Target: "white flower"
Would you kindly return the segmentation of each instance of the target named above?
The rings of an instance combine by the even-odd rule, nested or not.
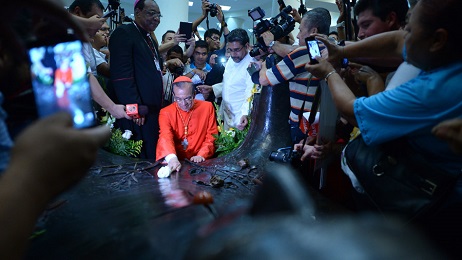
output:
[[[169,166],[164,166],[162,167],[158,170],[157,174],[159,178],[166,178],[170,176],[171,172],[171,170]]]
[[[113,116],[109,114],[107,117],[106,125],[110,126],[110,129],[113,129],[114,125],[113,125],[116,120],[117,119],[113,117]]]
[[[228,130],[227,129],[226,134],[231,137],[235,137],[236,132],[233,130]]]
[[[125,131],[122,135],[122,136],[124,139],[129,140],[133,134],[132,133],[130,130],[125,130]]]

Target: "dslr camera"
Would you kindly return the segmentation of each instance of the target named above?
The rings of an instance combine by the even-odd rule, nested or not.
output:
[[[209,13],[211,17],[215,17],[216,16],[218,12],[217,5],[216,3],[213,3],[209,5]]]
[[[280,148],[275,151],[272,151],[269,157],[270,162],[271,161],[287,163],[291,163],[293,164],[296,162],[300,161],[301,156],[302,154],[298,151],[293,150],[293,147],[286,147],[284,148]]]
[[[183,75],[184,71],[184,67],[172,65],[170,65],[166,68],[170,71],[170,73],[174,74],[174,76],[179,76]]]
[[[116,10],[120,5],[120,0],[110,0],[108,1],[109,7],[110,5],[112,9]]]
[[[180,76],[183,75],[184,71],[184,67],[175,67],[174,71],[173,69],[173,74]]]
[[[274,39],[276,40],[288,35],[295,27],[295,20],[288,14],[292,11],[292,7],[290,5],[282,9],[282,10],[279,14],[269,20],[264,20],[263,18],[265,14],[264,10],[259,7],[254,8],[248,11],[248,15],[251,17],[254,22],[258,22],[255,26],[253,30],[254,34],[257,39],[257,43],[254,47],[250,52],[250,56],[254,57],[260,55],[259,49],[265,52],[269,51],[268,50],[263,38],[261,36],[264,32],[269,31],[274,35]]]

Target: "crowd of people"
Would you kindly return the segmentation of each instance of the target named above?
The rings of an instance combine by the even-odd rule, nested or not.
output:
[[[181,161],[186,159],[199,163],[214,157],[217,120],[222,120],[226,131],[233,128],[242,130],[249,125],[252,90],[257,84],[264,88],[283,87],[287,82],[290,93],[290,113],[287,117],[294,149],[300,151],[302,160],[315,160],[330,155],[340,164],[341,152],[352,136],[361,135],[367,145],[378,145],[401,137],[431,164],[441,170],[457,177],[457,182],[431,218],[425,220],[432,235],[451,254],[457,255],[456,247],[461,240],[459,219],[462,215],[462,113],[462,88],[456,86],[462,78],[462,58],[457,44],[462,41],[455,20],[462,7],[459,0],[426,0],[410,1],[410,10],[407,0],[358,0],[353,10],[357,19],[357,38],[345,39],[345,32],[330,31],[331,16],[327,8],[315,7],[301,16],[294,8],[290,14],[300,24],[295,41],[288,43],[289,36],[276,40],[271,32],[264,32],[261,36],[268,50],[255,57],[249,55],[252,48],[247,31],[242,28],[228,29],[223,12],[218,4],[216,18],[220,24],[220,30],[212,28],[206,31],[202,40],[196,29],[208,14],[211,3],[202,0],[202,14],[193,24],[194,37],[188,37],[175,28],[164,33],[159,44],[154,34],[163,16],[155,0],[136,0],[133,7],[135,20],[117,26],[112,32],[103,15],[104,8],[99,0],[74,0],[67,13],[58,2],[47,0],[25,0],[16,5],[5,1],[1,12],[0,69],[0,102],[4,102],[0,115],[0,167],[3,172],[0,179],[0,218],[4,232],[0,239],[0,255],[5,257],[20,256],[36,218],[49,200],[82,178],[95,159],[97,150],[109,138],[109,130],[104,127],[81,130],[73,129],[69,116],[63,113],[35,121],[36,115],[30,83],[27,55],[23,44],[32,38],[60,37],[72,29],[77,37],[85,43],[83,49],[93,100],[117,118],[117,128],[132,131],[135,140],[144,141],[140,157],[166,162],[171,171],[181,171]],[[339,115],[335,143],[320,141],[315,134],[300,127],[303,114],[312,110],[317,91],[322,81],[326,82]],[[308,36],[315,36],[321,48],[321,57],[316,57],[317,63],[311,63],[305,41]],[[124,107],[133,104],[144,107],[136,116],[128,115]],[[343,167],[354,187],[360,185],[346,163]],[[10,24],[6,19],[22,10],[28,11]],[[247,70],[253,66],[257,68],[258,83]],[[280,57],[275,64],[267,64],[267,57]],[[31,31],[24,32],[21,27],[26,21]],[[50,28],[59,20],[61,28]],[[342,20],[346,16],[339,4]],[[24,206],[17,208],[17,201],[22,201]],[[216,112],[212,101],[220,105]],[[3,41],[8,36],[13,40]],[[223,34],[224,43],[219,42]]]

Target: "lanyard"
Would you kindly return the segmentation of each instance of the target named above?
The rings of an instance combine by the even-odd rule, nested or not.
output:
[[[148,46],[152,53],[153,53],[154,57],[155,60],[159,60],[157,51],[156,50],[154,46],[154,42],[150,34],[148,32],[146,36],[143,34],[135,22],[133,22],[133,23],[142,36],[143,38],[143,39]],[[145,38],[147,37],[149,40],[149,41]]]

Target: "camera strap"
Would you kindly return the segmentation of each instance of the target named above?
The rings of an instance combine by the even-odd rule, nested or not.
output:
[[[209,30],[209,15],[207,11],[206,21],[207,31]]]
[[[318,86],[315,93],[314,99],[311,106],[309,119],[307,121],[303,115],[308,91],[313,75],[310,75],[309,79],[308,79],[306,91],[303,103],[302,104],[299,115],[298,114],[299,123],[299,127],[301,131],[305,134],[305,137],[303,141],[303,146],[305,145],[307,140],[309,131],[311,127],[311,126],[315,120],[317,111],[319,106],[321,94],[321,88],[322,87]]]

